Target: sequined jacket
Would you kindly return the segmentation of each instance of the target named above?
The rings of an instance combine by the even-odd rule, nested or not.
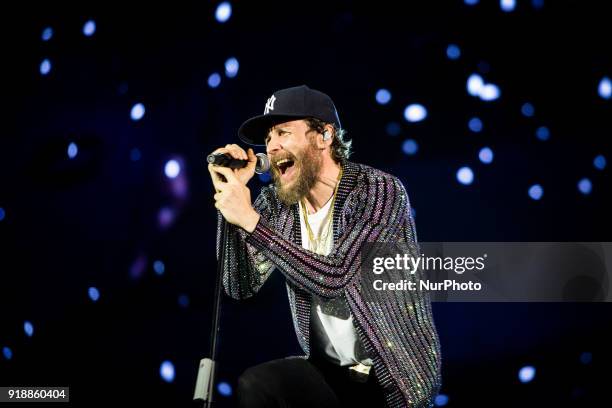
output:
[[[432,316],[430,299],[426,293],[413,291],[377,291],[370,285],[361,285],[360,272],[361,250],[365,242],[399,242],[416,243],[416,233],[407,194],[401,182],[395,177],[371,167],[347,161],[343,165],[344,173],[339,185],[333,215],[334,247],[328,256],[319,255],[304,249],[301,245],[300,217],[297,205],[285,206],[277,197],[274,185],[264,187],[253,205],[261,218],[252,234],[229,224],[227,243],[221,245],[221,229],[223,220],[220,214],[218,224],[217,255],[222,247],[225,252],[223,283],[226,293],[233,298],[242,299],[255,295],[275,268],[285,275],[290,307],[298,340],[304,352],[309,356],[310,314],[312,294],[327,298],[343,297],[352,313],[357,334],[373,361],[375,374],[383,390],[388,407],[427,407],[432,405],[441,383],[441,366],[439,341]]]

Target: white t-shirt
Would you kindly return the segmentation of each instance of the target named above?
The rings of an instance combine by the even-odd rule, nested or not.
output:
[[[367,365],[372,365],[372,361],[359,341],[353,322],[353,318],[343,297],[339,297],[331,300],[321,298],[313,294],[311,314],[311,349],[316,348],[320,350],[324,356],[334,363],[342,366],[360,363]],[[331,198],[324,206],[315,213],[308,215],[308,222],[315,237],[319,237],[329,231],[326,242],[318,252],[322,255],[327,255],[331,252],[333,245],[333,225],[326,224],[322,225],[331,209]],[[302,243],[303,248],[311,251],[308,231],[305,224],[302,205],[300,201],[299,206]],[[333,224],[333,220],[328,221]]]

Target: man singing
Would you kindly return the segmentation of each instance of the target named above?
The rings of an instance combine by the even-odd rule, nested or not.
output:
[[[397,291],[393,293],[377,291],[361,279],[361,256],[367,242],[416,243],[416,233],[407,194],[399,179],[376,169],[349,161],[351,142],[346,140],[335,106],[328,95],[304,86],[276,91],[266,102],[264,114],[247,120],[239,129],[240,140],[252,145],[265,145],[270,161],[274,184],[263,188],[253,206],[247,182],[254,176],[256,158],[252,149],[246,151],[234,144],[215,150],[250,162],[246,168],[237,169],[208,165],[216,191],[215,206],[220,211],[217,248],[224,251],[223,282],[226,293],[237,300],[255,295],[275,269],[284,274],[297,338],[306,356],[274,360],[248,369],[239,377],[238,398],[240,407],[431,407],[440,386],[440,349],[428,295],[422,292]],[[221,243],[221,227],[225,220],[228,224],[228,239]]]

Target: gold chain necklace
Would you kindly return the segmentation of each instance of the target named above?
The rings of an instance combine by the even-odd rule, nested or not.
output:
[[[323,223],[323,229],[325,229],[325,225],[327,224],[326,232],[321,234],[316,239],[308,221],[307,209],[305,200],[302,200],[302,207],[305,224],[309,237],[310,247],[311,251],[320,254],[324,251],[323,245],[327,242],[327,239],[331,230],[334,207],[338,189],[343,172],[342,166],[340,169],[338,178],[332,198],[331,207]]]

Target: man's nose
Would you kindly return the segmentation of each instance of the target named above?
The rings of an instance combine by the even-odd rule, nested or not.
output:
[[[276,153],[281,149],[281,147],[276,138],[272,137],[268,142],[266,146],[266,150],[268,155]]]

